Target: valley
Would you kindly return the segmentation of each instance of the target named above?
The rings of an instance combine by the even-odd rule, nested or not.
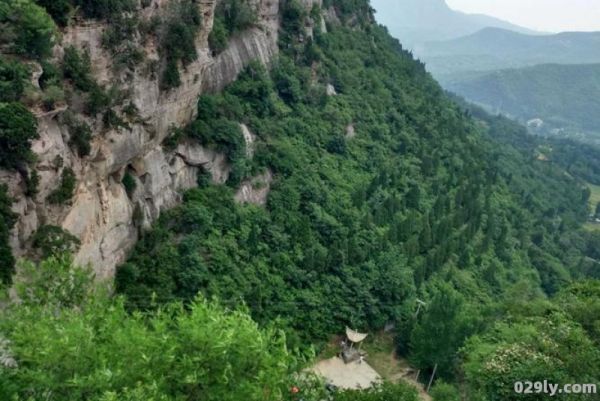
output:
[[[375,15],[396,37],[400,38],[441,84],[445,89],[485,108],[492,113],[502,113],[532,127],[532,134],[561,138],[568,138],[598,146],[600,139],[600,125],[595,121],[600,112],[598,78],[598,64],[600,60],[600,32],[537,32],[488,17],[463,13],[449,8],[444,0],[428,1],[418,5],[408,1],[401,1],[393,5],[381,0],[373,4],[382,12]],[[430,32],[438,28],[436,35]],[[442,32],[444,28],[452,32]]]

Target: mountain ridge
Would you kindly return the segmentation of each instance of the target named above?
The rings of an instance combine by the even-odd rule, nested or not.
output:
[[[429,69],[443,85],[454,79],[476,72],[525,67],[541,64],[587,64],[600,62],[600,32],[565,32],[549,35],[527,35],[499,28],[488,27],[470,35],[448,41],[429,42],[419,47],[416,51],[416,55],[427,63]]]
[[[477,74],[447,83],[446,88],[492,110],[509,114],[523,122],[534,119],[543,119],[545,127],[543,131],[548,133],[554,130],[564,130],[578,137],[585,132],[591,135],[588,139],[597,141],[600,130],[600,104],[597,97],[600,92],[600,64],[543,64],[519,69],[507,69]]]
[[[537,32],[488,15],[480,14],[470,14],[451,9],[444,0],[427,0],[423,1],[409,0],[392,1],[388,0],[376,0],[371,3],[377,11],[376,15],[378,22],[388,27],[389,31],[405,45],[410,48],[415,48],[420,44],[433,40],[449,40],[470,34],[488,26],[495,26],[526,33],[533,34]]]

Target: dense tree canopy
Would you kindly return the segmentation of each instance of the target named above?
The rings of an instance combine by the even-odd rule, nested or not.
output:
[[[34,58],[42,58],[50,54],[52,47],[56,27],[51,17],[47,14],[43,8],[36,5],[33,0],[0,0],[0,25],[2,28],[0,35],[0,46],[5,47],[11,52]]]
[[[324,340],[348,326],[375,332],[393,323],[398,351],[427,376],[436,365],[445,382],[463,379],[460,387],[440,381],[432,390],[437,401],[455,401],[463,392],[477,401],[513,400],[513,380],[599,381],[598,284],[585,279],[599,277],[600,233],[580,231],[580,223],[587,218],[590,190],[581,179],[597,178],[596,163],[578,154],[576,144],[555,153],[553,161],[539,156],[548,143],[529,136],[524,128],[509,120],[451,100],[425,70],[384,28],[375,26],[367,0],[327,0],[323,4],[337,13],[322,33],[319,7],[307,10],[300,1],[286,1],[281,10],[280,53],[268,68],[253,61],[223,93],[203,95],[198,102],[198,118],[186,127],[174,129],[163,145],[168,152],[181,140],[194,141],[225,155],[232,169],[225,185],[210,184],[206,170],[199,173],[198,187],[184,193],[182,206],[164,212],[152,228],[145,231],[126,262],[117,268],[115,299],[91,283],[88,269],[75,269],[65,253],[76,249],[78,240],[57,226],[43,224],[30,241],[41,263],[21,262],[15,287],[22,304],[9,304],[0,321],[0,399],[175,401],[188,400],[288,400],[289,386],[303,376],[291,376],[303,368],[288,349]],[[0,62],[0,167],[27,171],[30,141],[37,137],[35,117],[19,102],[26,87],[26,68],[3,57]],[[61,70],[43,61],[42,88],[64,84],[84,100],[83,111],[109,129],[128,125],[118,113],[127,95],[116,87],[103,88],[93,80],[88,54],[67,47]],[[180,84],[179,68],[196,60],[195,38],[203,21],[194,0],[173,1],[165,18],[146,28],[160,44],[162,89],[170,89]],[[42,59],[51,41],[47,15],[29,0],[0,0],[0,24],[24,21],[21,40],[11,43],[11,52]],[[84,16],[122,22],[128,38],[142,28],[128,13],[134,3],[120,0],[41,2],[62,26],[77,5]],[[220,1],[210,44],[217,53],[231,36],[254,25],[256,14],[248,1]],[[7,240],[15,222],[6,188],[0,186],[0,279],[9,284],[14,263]],[[239,184],[269,170],[274,176],[265,206],[237,203],[233,198]],[[337,393],[335,400],[416,400],[416,392],[401,385],[385,385],[372,391]],[[85,122],[65,116],[70,145],[83,158],[90,153],[91,128]],[[78,186],[72,169],[60,165],[61,183],[48,194],[48,203],[67,204]],[[119,48],[123,32],[108,31],[103,43]],[[134,199],[136,181],[125,173],[122,182]],[[249,152],[240,123],[257,137]],[[316,393],[302,394],[306,401],[322,400]]]
[[[581,263],[588,254],[586,233],[577,232],[578,223],[586,218],[589,193],[579,179],[566,175],[563,167],[533,159],[532,152],[539,145],[518,125],[502,117],[478,114],[453,104],[420,64],[381,28],[369,24],[368,13],[347,21],[354,27],[331,26],[325,35],[316,28],[314,40],[307,40],[293,27],[306,25],[314,13],[283,10],[285,17],[300,23],[286,23],[281,34],[281,54],[268,73],[257,64],[250,65],[224,93],[204,96],[199,101],[198,119],[172,140],[186,136],[229,155],[234,170],[226,186],[203,186],[185,193],[183,205],[163,215],[151,231],[145,233],[129,260],[117,270],[117,291],[126,295],[130,308],[153,309],[153,299],[160,303],[177,299],[192,300],[197,291],[231,305],[243,301],[261,324],[277,319],[306,339],[323,339],[347,325],[374,331],[393,321],[398,329],[398,349],[426,373],[437,364],[441,375],[451,381],[461,364],[459,350],[470,337],[486,331],[505,312],[498,312],[498,305],[509,299],[520,282],[537,289],[536,296],[555,294],[574,279],[583,277],[591,271]],[[231,187],[269,168],[276,175],[265,208],[234,203]],[[237,123],[245,123],[257,137],[253,159],[246,157]],[[428,305],[416,315],[417,297]],[[325,86],[334,85],[337,95],[327,96]],[[347,5],[335,1],[335,7],[343,11]]]
[[[288,398],[289,388],[294,382],[291,375],[297,364],[285,347],[284,335],[275,329],[261,329],[243,312],[228,310],[199,298],[185,308],[176,304],[165,306],[151,314],[127,314],[121,299],[110,300],[103,289],[92,285],[84,270],[72,266],[68,257],[50,258],[37,266],[24,266],[19,270],[27,272],[27,281],[16,283],[23,302],[5,310],[0,317],[0,398],[4,400],[23,399],[49,399],[58,401],[93,400],[179,401],[199,399],[221,401],[234,400],[277,401]]]

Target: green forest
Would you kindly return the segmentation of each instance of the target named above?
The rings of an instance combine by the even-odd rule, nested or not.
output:
[[[580,139],[584,134],[596,143],[600,129],[600,121],[597,111],[599,107],[597,93],[600,86],[600,64],[567,65],[549,64],[517,69],[511,69],[467,75],[446,82],[446,88],[459,94],[492,110],[498,110],[526,122],[537,117],[544,121],[542,132],[550,134],[553,129],[562,130],[561,136],[576,135]]]
[[[102,401],[258,400],[417,401],[417,391],[408,385],[387,383],[375,389],[327,394],[320,380],[304,372],[326,342],[348,326],[372,333],[393,325],[396,351],[427,377],[437,365],[438,380],[431,393],[436,401],[487,401],[544,400],[545,395],[516,395],[512,385],[519,380],[550,380],[557,383],[600,383],[600,232],[581,228],[590,214],[588,182],[599,183],[596,166],[585,158],[574,142],[548,160],[536,156],[546,144],[506,117],[493,116],[445,93],[423,66],[375,21],[367,0],[328,0],[308,11],[298,0],[281,2],[280,56],[268,67],[252,62],[224,92],[200,96],[196,121],[176,131],[163,144],[167,149],[186,139],[225,153],[232,170],[226,185],[217,185],[201,173],[197,187],[183,193],[183,204],[163,213],[151,229],[145,230],[127,261],[118,267],[114,284],[94,282],[89,268],[76,266],[68,253],[77,240],[48,226],[38,242],[46,260],[17,262],[19,274],[11,277],[15,262],[8,245],[8,232],[15,223],[6,189],[0,186],[0,279],[12,285],[21,302],[0,301],[0,400]],[[16,149],[9,155],[0,150],[0,166],[26,173],[33,160],[28,144],[35,136],[35,121],[25,106],[21,91],[23,57],[45,60],[45,50],[31,49],[11,36],[16,50],[0,60],[0,112],[22,117],[0,119],[0,149]],[[13,4],[35,13],[35,33],[67,24],[69,13],[82,13],[87,18],[109,19],[133,9],[128,1],[40,1],[0,0],[0,26],[15,24]],[[91,80],[87,57],[73,49],[55,69],[70,90],[87,94],[96,114],[109,123],[115,115],[109,92]],[[231,0],[217,10],[216,32],[209,39],[213,53],[222,51],[230,37],[255,23],[255,16],[245,1]],[[265,207],[237,203],[233,196],[240,183],[268,170],[275,175]],[[74,189],[72,170],[63,169],[62,182],[48,202],[67,203]],[[74,121],[74,149],[85,154],[90,129]],[[244,122],[257,138],[253,157],[249,157],[239,124]],[[185,63],[196,56],[170,49],[163,56]],[[322,31],[318,22],[327,8],[338,16]],[[173,41],[191,34],[172,24]],[[563,400],[593,400],[594,395],[563,396]],[[167,75],[160,82],[177,85],[177,74]],[[192,31],[202,23],[189,14]],[[315,26],[313,37],[306,37],[304,27]],[[303,389],[299,396],[288,391],[293,385]],[[427,306],[417,315],[417,299]],[[123,178],[129,192],[135,181]]]

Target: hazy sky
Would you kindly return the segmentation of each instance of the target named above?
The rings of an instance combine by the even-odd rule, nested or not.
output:
[[[481,13],[491,15],[525,27],[537,30],[550,32],[569,31],[600,31],[600,0],[447,0],[447,4],[454,9],[470,13]]]

